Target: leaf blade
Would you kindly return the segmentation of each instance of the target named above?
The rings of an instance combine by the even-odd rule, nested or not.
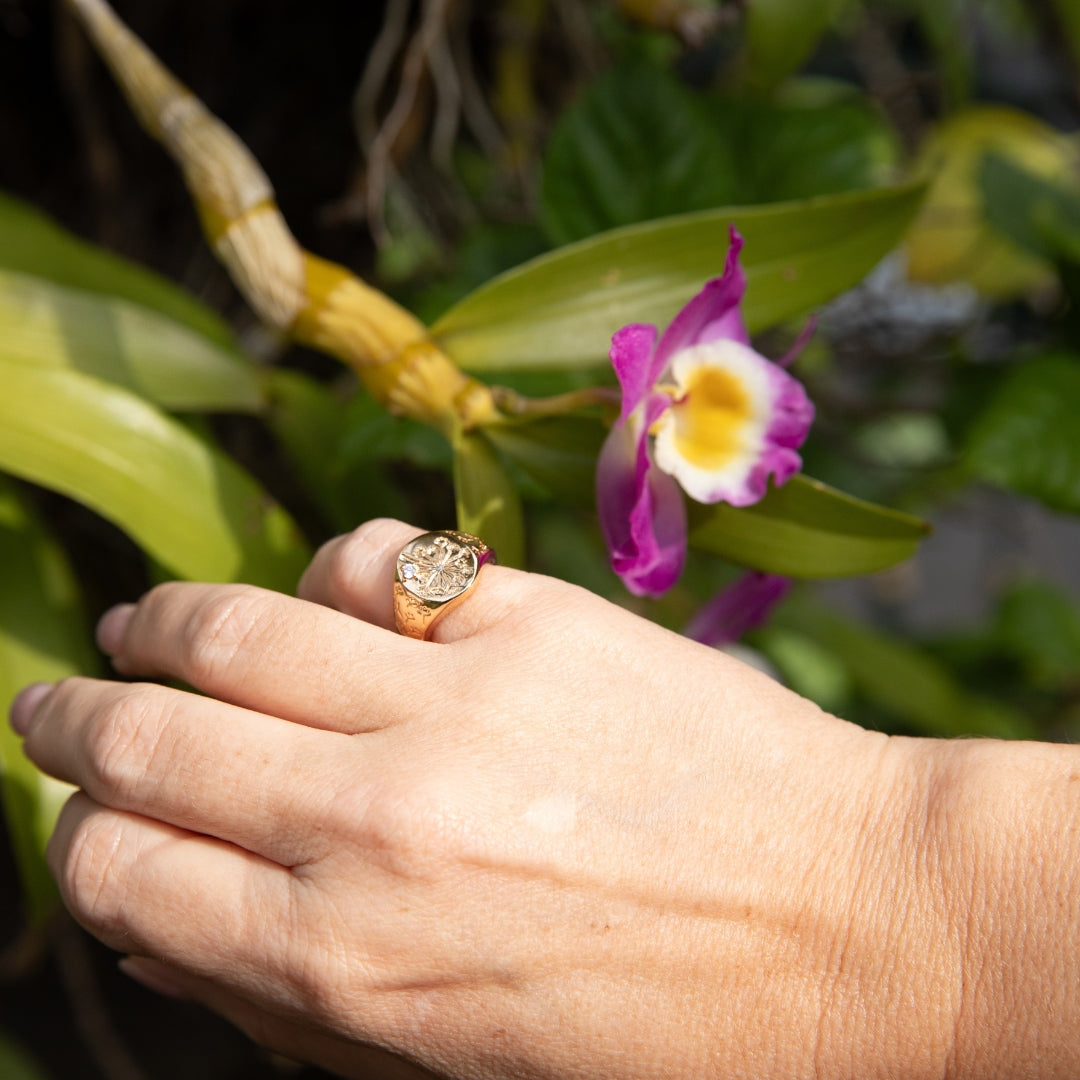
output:
[[[164,407],[179,410],[256,411],[264,404],[261,372],[235,352],[150,309],[125,300],[60,286],[41,278],[0,270],[0,354],[5,360],[39,366],[77,370],[123,386]]]
[[[727,208],[690,214],[617,229],[544,255],[494,279],[455,305],[435,323],[430,332],[455,362],[472,371],[593,366],[604,361],[613,331],[630,322],[644,321],[665,325],[707,279],[721,272],[728,244],[728,226],[734,222],[746,238],[743,259],[749,285],[743,311],[752,333],[800,315],[856,283],[897,243],[924,194],[921,185],[852,193],[762,207]]]
[[[182,289],[148,269],[80,239],[61,227],[33,206],[0,191],[0,267],[44,278],[57,284],[123,298],[165,315],[225,347],[233,346],[233,333],[220,316]]]
[[[546,491],[561,501],[576,505],[591,506],[595,498],[595,480],[596,462],[607,431],[598,418],[568,415],[487,427],[484,432],[493,444]]]
[[[1071,354],[1058,354],[1027,362],[1005,378],[982,414],[976,420],[969,435],[967,466],[978,478],[1040,500],[1053,509],[1080,514],[1080,429],[1075,422],[1080,408],[1080,358]]]
[[[496,451],[482,434],[464,432],[454,442],[454,484],[459,529],[479,537],[495,550],[498,561],[504,565],[520,568],[524,566],[524,523],[520,498]]]
[[[0,360],[0,376],[6,391],[0,398],[0,469],[73,497],[117,524],[155,558],[181,577],[211,581],[246,580],[273,588],[292,590],[307,558],[307,549],[291,520],[241,468],[185,427],[129,392],[74,371],[39,369]]]
[[[799,474],[781,488],[772,488],[766,498],[753,506],[738,509],[725,505],[691,508],[690,545],[753,569],[798,578],[823,578],[862,575],[885,569],[910,557],[929,528],[916,518],[856,499]]]
[[[927,735],[942,737],[979,735],[1002,738],[1030,738],[1035,734],[1024,718],[999,703],[971,694],[956,680],[949,669],[916,646],[862,624],[843,618],[817,605],[795,603],[777,614],[777,623],[803,632],[838,658],[863,696],[875,705]]]
[[[0,712],[6,716],[16,693],[31,682],[52,682],[77,674],[95,674],[97,667],[73,577],[65,557],[21,499],[10,482],[0,476]],[[24,755],[20,740],[5,722],[0,725],[0,792],[19,870],[27,914],[34,922],[43,919],[60,899],[44,858],[45,845],[63,803],[74,788],[44,775]]]

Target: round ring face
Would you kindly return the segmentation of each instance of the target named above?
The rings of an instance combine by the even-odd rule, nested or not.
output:
[[[425,603],[444,603],[464,593],[476,578],[479,568],[479,561],[473,549],[443,533],[429,533],[416,538],[404,547],[397,559],[397,578],[405,590]]]

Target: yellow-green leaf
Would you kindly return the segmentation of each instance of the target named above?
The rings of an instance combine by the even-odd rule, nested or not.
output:
[[[676,216],[607,232],[546,254],[494,279],[452,307],[432,326],[432,334],[457,364],[472,371],[580,367],[604,362],[613,331],[630,322],[651,322],[665,326],[707,279],[722,273],[728,245],[728,225],[735,224],[747,240],[742,259],[749,283],[743,311],[752,333],[804,314],[856,284],[897,242],[918,207],[923,189],[917,185],[884,190],[865,191],[761,207],[720,209]]]
[[[223,346],[232,346],[233,338],[230,329],[220,316],[182,289],[154,272],[74,236],[31,205],[4,193],[0,193],[0,267],[41,277],[59,284],[126,299],[167,316]]]
[[[459,528],[479,537],[495,550],[497,558],[501,564],[521,568],[524,564],[524,524],[520,498],[496,451],[481,433],[462,433],[454,443],[454,482]]]
[[[307,549],[291,520],[242,469],[191,431],[131,392],[71,370],[33,367],[0,359],[0,469],[73,497],[115,523],[169,570],[182,577],[210,581],[242,580],[285,590],[292,590],[307,558]]]
[[[820,578],[861,575],[882,570],[909,558],[930,528],[914,517],[857,499],[800,474],[753,506],[738,509],[725,504],[691,508],[690,545],[763,572],[801,578]]]
[[[263,389],[260,371],[236,352],[173,320],[126,300],[60,286],[41,278],[0,270],[0,359],[43,368],[68,368],[91,374],[134,391],[167,409],[253,411],[262,405]]]
[[[821,39],[846,6],[850,6],[849,0],[755,0],[745,7],[745,37],[747,77],[751,86],[768,90],[788,76],[796,72],[814,52]]]
[[[595,501],[595,479],[596,463],[606,432],[598,417],[572,416],[557,416],[487,427],[485,433],[492,443],[528,476],[562,502],[590,505]]]
[[[94,674],[97,666],[72,575],[63,553],[16,494],[13,483],[0,476],[0,795],[22,882],[26,912],[33,920],[43,918],[59,899],[42,853],[60,808],[73,788],[43,775],[23,754],[21,742],[5,721],[11,704],[18,691],[33,681],[54,681],[76,674]]]

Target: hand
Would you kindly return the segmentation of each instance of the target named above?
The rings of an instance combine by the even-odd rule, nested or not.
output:
[[[561,582],[496,566],[485,568],[471,596],[437,624],[434,642],[414,642],[393,633],[391,589],[395,554],[419,529],[378,520],[322,548],[294,599],[246,586],[164,585],[104,618],[98,637],[123,675],[182,679],[208,697],[151,684],[76,679],[26,690],[12,710],[29,756],[44,769],[81,787],[64,811],[48,853],[66,902],[82,924],[114,948],[133,955],[132,974],[209,1004],[270,1047],[355,1077],[369,1075],[375,1047],[412,1076],[411,1062],[445,1076],[488,1077],[886,1076],[942,1075],[952,1058],[961,998],[961,933],[940,884],[923,873],[936,773],[924,744],[865,732],[826,715],[761,674]]]

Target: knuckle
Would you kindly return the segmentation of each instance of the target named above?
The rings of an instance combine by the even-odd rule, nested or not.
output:
[[[448,776],[412,777],[406,782],[384,783],[366,791],[354,789],[346,797],[350,805],[347,812],[360,825],[355,834],[368,860],[394,876],[413,881],[430,881],[438,878],[448,865],[471,859],[476,830],[471,823],[472,817],[459,795],[457,781]],[[363,804],[357,806],[358,795]]]
[[[215,678],[226,672],[260,623],[263,605],[258,591],[245,586],[230,588],[217,588],[196,607],[184,624],[181,645],[186,662],[185,668],[195,678],[203,680]]]
[[[410,529],[408,525],[394,518],[380,517],[367,520],[347,535],[347,539],[350,544],[354,543],[360,546],[378,546],[380,540]]]
[[[158,687],[148,684],[133,684],[100,706],[87,731],[87,758],[95,786],[112,798],[121,800],[132,791],[137,782],[155,769],[155,763],[160,755],[164,727]]]
[[[65,677],[56,683],[49,695],[50,704],[56,707],[58,712],[67,712],[78,700],[85,691],[99,685],[98,681],[89,677],[76,675]]]
[[[400,538],[403,532],[410,531],[408,526],[395,519],[387,518],[375,518],[364,523],[348,534],[332,553],[328,567],[328,575],[333,586],[347,587],[355,585],[358,578],[366,568],[379,559],[390,546],[400,547]]]
[[[163,609],[167,609],[172,606],[184,587],[184,583],[170,581],[157,584],[147,591],[139,600],[136,606],[139,615],[150,620],[157,618]]]
[[[390,518],[374,518],[365,522],[343,537],[332,557],[331,566],[335,566],[335,561],[347,569],[367,561],[371,553],[380,549],[384,544],[388,534],[399,532],[405,527],[402,523]]]
[[[325,564],[326,581],[331,593],[336,595],[349,590],[356,581],[359,544],[354,543],[352,533],[351,535],[335,545],[327,554]]]
[[[119,863],[123,849],[123,822],[113,815],[91,814],[77,824],[71,834],[67,850],[62,854],[57,876],[59,888],[66,904],[83,924],[100,933],[109,932],[118,926],[123,910],[123,873]]]

